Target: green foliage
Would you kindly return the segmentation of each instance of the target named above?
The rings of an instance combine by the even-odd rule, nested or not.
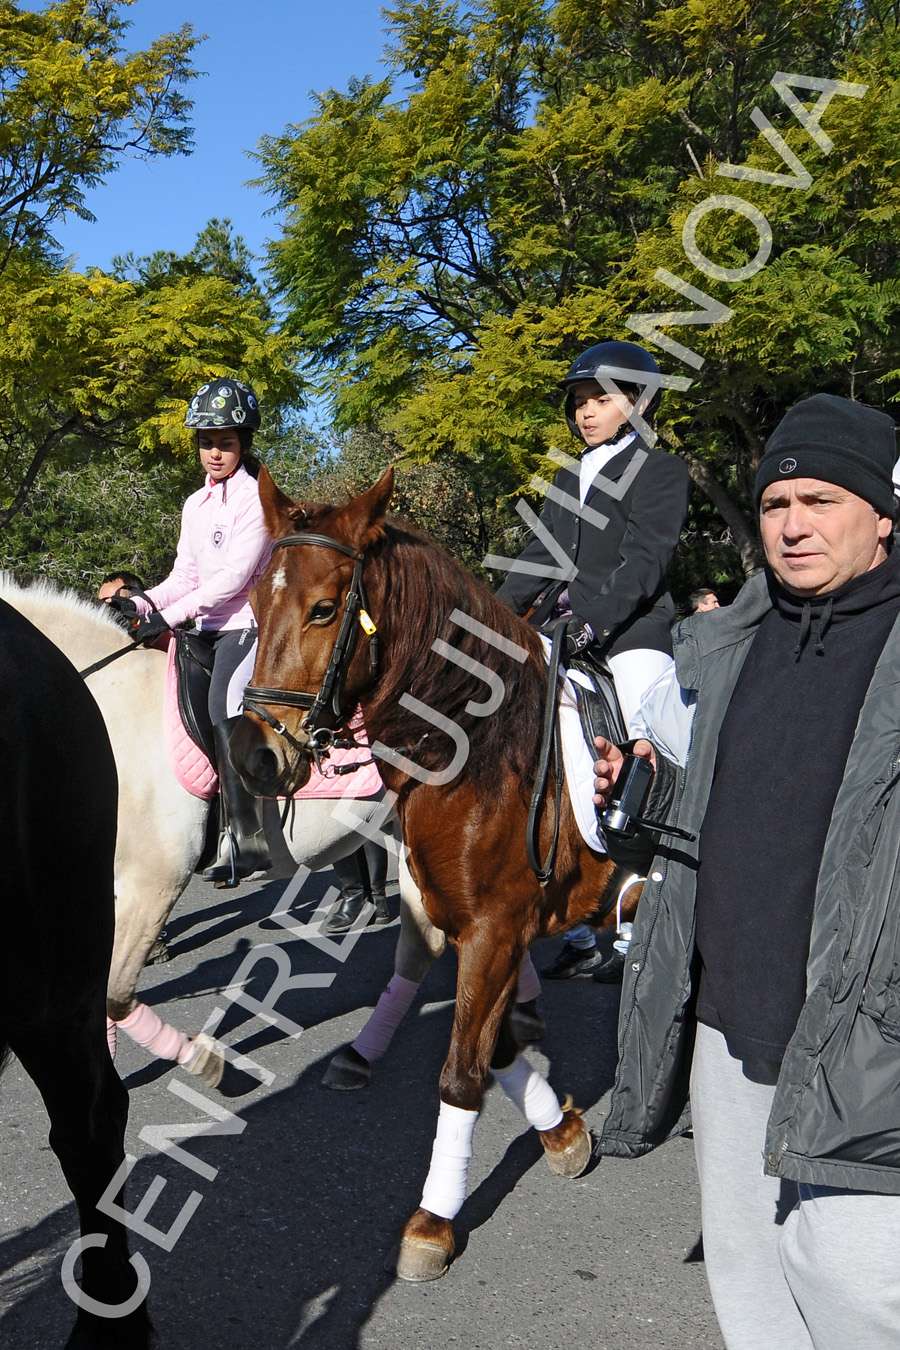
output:
[[[97,456],[89,444],[71,442],[67,454],[44,470],[20,512],[0,537],[0,567],[32,575],[40,575],[93,596],[103,576],[117,566],[134,572],[149,585],[167,575],[173,564],[183,499],[203,481],[197,461],[127,449]]]
[[[4,252],[0,265],[25,244],[52,249],[51,226],[68,211],[92,220],[84,204],[84,190],[103,182],[123,153],[148,156],[182,154],[190,149],[192,128],[187,121],[192,105],[181,89],[195,74],[189,61],[196,42],[189,25],[157,39],[146,52],[126,53],[122,44],[129,22],[118,12],[134,0],[56,0],[35,11],[4,0],[0,4],[0,238]]]
[[[492,458],[474,465],[453,454],[437,455],[426,464],[407,459],[391,436],[360,428],[318,444],[306,428],[266,452],[266,464],[279,486],[296,499],[341,502],[370,488],[390,464],[395,466],[395,486],[390,515],[407,520],[426,532],[474,572],[484,575],[480,562],[489,548],[502,538],[516,539],[521,522],[508,503],[516,481],[501,460]]]
[[[631,338],[628,316],[697,308],[656,276],[661,268],[734,311],[728,323],[662,326],[661,335],[682,346],[659,355],[663,369],[694,380],[690,391],[666,394],[660,421],[663,444],[684,456],[722,521],[696,519],[691,531],[698,553],[708,545],[729,569],[739,552],[745,568],[757,560],[751,497],[756,461],[768,433],[792,401],[819,390],[853,395],[882,407],[897,395],[900,270],[896,241],[900,164],[896,155],[900,48],[897,6],[823,0],[561,0],[551,9],[528,0],[398,0],[390,10],[389,77],[323,93],[313,118],[259,144],[262,180],[285,215],[284,235],[271,246],[270,269],[287,310],[287,322],[343,427],[377,424],[416,460],[461,458],[474,476],[489,462],[524,484],[555,442],[570,447],[553,387],[576,350],[603,337]],[[681,232],[691,209],[714,193],[745,198],[771,223],[773,245],[767,266],[746,281],[714,281],[685,256]],[[866,83],[866,99],[834,97],[820,123],[836,144],[827,156],[769,83],[778,70]],[[718,266],[741,267],[759,246],[755,227],[734,212],[707,213],[697,230],[697,247]],[[808,191],[715,175],[721,162],[786,173],[787,167],[750,118],[758,106],[813,178]],[[697,558],[699,569],[721,569],[715,559]],[[687,347],[701,364],[683,364]]]
[[[268,307],[258,291],[245,294],[224,278],[199,272],[139,286],[95,272],[87,276],[54,270],[17,258],[0,279],[0,523],[7,524],[24,504],[42,466],[71,436],[90,443],[95,453],[129,445],[146,452],[165,448],[179,454],[192,453],[193,439],[183,426],[186,399],[209,374],[233,374],[253,381],[266,414],[277,423],[280,406],[298,403],[300,391],[291,339],[275,333]]]
[[[180,278],[212,275],[226,281],[243,295],[255,294],[260,300],[262,296],[253,268],[253,256],[242,237],[233,234],[232,221],[213,217],[199,234],[191,251],[183,256],[168,250],[158,250],[147,256],[137,257],[131,252],[113,257],[111,272],[117,280],[130,280],[148,289],[157,289]]]

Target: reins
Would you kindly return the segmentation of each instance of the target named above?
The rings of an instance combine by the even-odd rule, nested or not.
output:
[[[127,647],[117,650],[96,662],[87,668],[79,672],[80,677],[84,679],[131,651],[138,650],[138,647],[133,643]]]
[[[558,712],[557,683],[564,641],[564,631],[568,621],[565,616],[555,623],[552,630],[547,693],[544,709],[538,764],[529,806],[526,830],[526,851],[529,864],[544,888],[552,877],[560,833],[563,772]],[[555,775],[555,817],[552,836],[545,861],[541,863],[539,854],[540,808],[546,794],[552,753]]]

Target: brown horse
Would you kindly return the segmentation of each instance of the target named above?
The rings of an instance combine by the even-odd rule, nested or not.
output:
[[[114,931],[114,866],[117,783],[112,753],[98,707],[73,667],[49,640],[15,610],[0,600],[0,744],[4,771],[0,775],[0,856],[3,862],[2,944],[0,948],[0,1061],[11,1048],[38,1087],[51,1121],[50,1142],[77,1203],[82,1236],[63,1260],[63,1284],[80,1309],[69,1343],[70,1350],[141,1350],[149,1344],[150,1326],[144,1302],[150,1273],[142,1257],[129,1258],[125,1228],[115,1214],[123,1199],[113,1180],[123,1166],[128,1096],[112,1064],[106,1040],[106,991]],[[81,1289],[75,1284],[71,1270],[80,1251],[82,1262]]]
[[[451,1047],[440,1078],[441,1113],[422,1205],[405,1225],[397,1268],[401,1278],[423,1281],[443,1274],[454,1251],[452,1220],[463,1203],[471,1138],[489,1069],[539,1132],[549,1166],[561,1175],[578,1176],[590,1162],[590,1136],[577,1109],[561,1106],[549,1086],[520,1054],[506,1018],[520,963],[531,944],[599,911],[611,922],[620,868],[582,842],[566,790],[561,793],[559,849],[550,883],[541,886],[526,856],[526,819],[535,770],[547,676],[538,635],[422,533],[385,517],[393,489],[393,471],[345,506],[303,506],[285,497],[263,469],[259,479],[267,526],[278,543],[252,598],[259,625],[259,649],[242,719],[231,738],[231,759],[251,790],[269,796],[297,789],[308,777],[314,744],[323,744],[359,702],[401,823],[409,864],[429,918],[456,945],[459,971]],[[552,777],[539,828],[542,858],[550,845],[556,816]],[[633,889],[627,913],[638,903]]]

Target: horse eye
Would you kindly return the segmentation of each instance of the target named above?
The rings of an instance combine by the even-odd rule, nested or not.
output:
[[[334,617],[337,607],[335,602],[330,600],[320,600],[311,609],[309,618],[311,622],[325,623],[329,621]]]

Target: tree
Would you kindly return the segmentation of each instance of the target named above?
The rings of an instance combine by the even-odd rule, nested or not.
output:
[[[508,502],[515,488],[515,477],[501,460],[475,464],[452,454],[439,454],[424,464],[406,455],[391,436],[361,427],[344,434],[317,440],[307,427],[299,426],[292,437],[282,438],[265,453],[266,465],[283,491],[298,499],[341,502],[370,488],[390,464],[397,469],[390,515],[412,521],[478,575],[483,574],[482,559],[490,547],[509,532],[515,533],[518,518]]]
[[[138,574],[149,585],[167,575],[173,563],[183,501],[202,481],[197,465],[191,460],[164,452],[148,453],[129,446],[97,455],[89,442],[68,444],[67,453],[44,470],[20,512],[0,535],[0,568],[38,575],[94,596],[101,578],[115,567],[123,567]]]
[[[27,10],[8,0],[1,0],[0,15],[0,270],[21,248],[53,249],[52,225],[69,211],[92,220],[84,204],[84,190],[102,182],[124,153],[147,156],[180,154],[190,150],[192,128],[187,121],[192,105],[181,90],[195,75],[190,59],[197,41],[188,25],[157,39],[146,51],[127,54],[121,44],[129,23],[119,12],[134,0],[55,0],[39,10]]]
[[[603,336],[634,338],[629,316],[700,308],[659,278],[661,269],[734,313],[729,320],[689,328],[657,319],[655,339],[663,368],[694,381],[690,391],[667,394],[661,421],[663,443],[684,456],[750,569],[758,559],[751,496],[756,459],[770,429],[792,401],[820,388],[884,404],[896,394],[899,280],[895,233],[900,171],[895,155],[900,47],[896,6],[828,0],[561,0],[550,10],[533,0],[397,0],[391,11],[390,76],[323,94],[311,120],[259,143],[262,180],[286,216],[282,235],[270,248],[270,268],[287,310],[287,324],[324,387],[332,388],[338,425],[378,424],[418,459],[456,454],[471,463],[500,460],[525,484],[562,433],[557,405],[546,397],[576,351]],[[820,119],[838,144],[830,157],[769,83],[777,70],[868,84],[867,99],[835,98]],[[748,280],[710,280],[696,258],[738,270],[760,243],[753,225],[733,212],[710,212],[696,228],[697,255],[686,258],[681,233],[692,209],[714,193],[743,199],[772,225],[769,263]],[[750,115],[757,106],[812,177],[808,190],[714,175],[719,163],[746,164],[771,176],[787,167]],[[705,540],[722,534],[694,517],[691,530]]]
[[[159,250],[150,255],[137,257],[131,252],[113,257],[111,272],[117,280],[130,280],[149,289],[157,289],[179,278],[212,275],[228,282],[243,295],[255,294],[259,299],[264,298],[253,268],[253,256],[242,237],[234,235],[231,219],[212,218],[198,236],[193,247],[187,255],[180,255],[168,250]]]
[[[207,375],[229,373],[251,380],[276,421],[281,405],[297,405],[301,396],[290,337],[276,333],[267,304],[257,291],[247,295],[226,279],[203,273],[172,278],[164,284],[122,282],[96,271],[84,276],[68,271],[51,271],[20,257],[9,263],[0,285],[0,526],[7,525],[24,505],[42,467],[53,456],[63,453],[67,440],[90,443],[94,453],[130,445],[144,451],[191,452],[194,441],[183,425],[185,401]]]

